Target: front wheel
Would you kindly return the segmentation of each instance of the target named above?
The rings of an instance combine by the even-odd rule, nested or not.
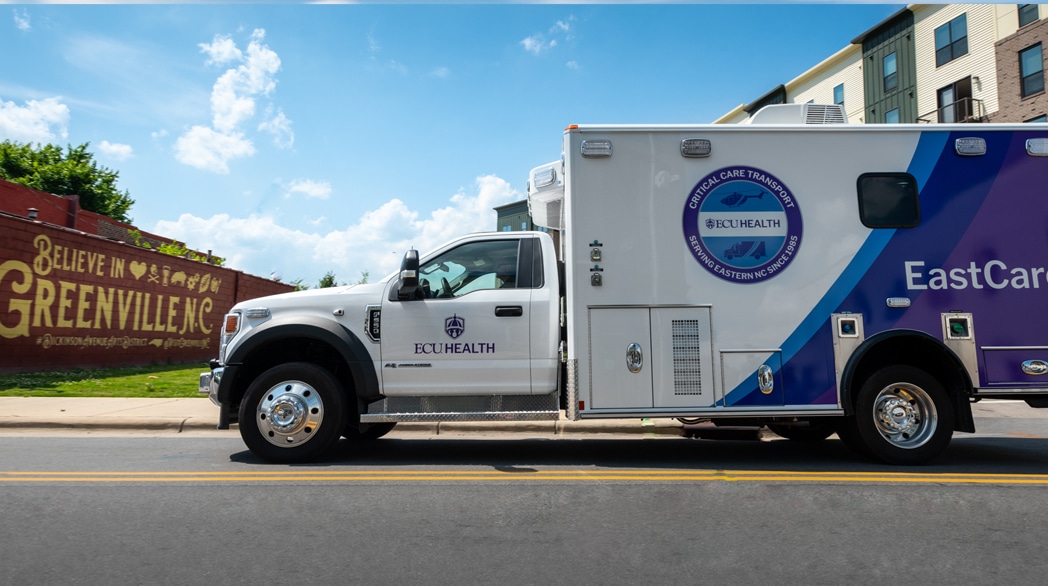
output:
[[[953,407],[948,394],[939,382],[926,372],[910,366],[890,366],[876,372],[866,380],[860,389],[856,401],[855,416],[842,423],[852,428],[845,433],[864,445],[868,454],[887,463],[909,465],[925,463],[940,454],[948,445],[952,437],[955,420]]]
[[[344,425],[345,415],[341,385],[329,371],[310,363],[288,363],[268,369],[251,383],[241,403],[239,415],[239,428],[243,441],[254,454],[270,462],[287,463],[309,461],[323,454],[338,440]]]

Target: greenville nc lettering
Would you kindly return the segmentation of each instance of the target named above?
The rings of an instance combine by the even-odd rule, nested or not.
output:
[[[0,291],[10,291],[15,294],[8,301],[5,315],[0,307],[0,336],[7,338],[30,337],[30,328],[85,329],[113,329],[138,332],[193,333],[198,329],[204,334],[210,334],[211,330],[206,319],[213,308],[213,299],[164,295],[124,289],[63,281],[54,281],[35,275],[28,264],[15,260],[9,260],[0,264]],[[37,264],[44,262],[38,257]]]

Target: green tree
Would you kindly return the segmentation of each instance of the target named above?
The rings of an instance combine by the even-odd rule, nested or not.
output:
[[[57,195],[78,195],[81,208],[124,222],[131,222],[128,212],[134,201],[126,190],[122,192],[117,189],[118,172],[97,164],[88,149],[89,142],[78,146],[67,145],[67,149],[51,144],[41,145],[22,144],[6,140],[0,143],[0,178],[29,187]]]
[[[321,279],[318,284],[318,288],[326,288],[338,286],[335,276],[333,271],[328,271]]]

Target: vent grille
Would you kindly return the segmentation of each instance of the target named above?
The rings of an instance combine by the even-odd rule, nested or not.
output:
[[[701,373],[701,330],[699,320],[672,320],[673,369],[674,381],[674,396],[693,396],[702,394]]]
[[[843,124],[847,122],[843,110],[842,106],[836,104],[832,105],[806,104],[805,111],[805,124]]]

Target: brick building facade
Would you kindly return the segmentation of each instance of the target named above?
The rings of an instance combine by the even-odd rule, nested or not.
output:
[[[1013,122],[1034,120],[1048,114],[1048,94],[1044,90],[1044,73],[1048,59],[1048,19],[1041,19],[1022,27],[1014,34],[1003,39],[995,44],[997,69],[999,110],[991,120]],[[1041,90],[1023,97],[1022,78],[1020,70],[1020,52],[1041,46]]]
[[[239,301],[293,290],[292,286],[207,263],[167,255],[107,237],[107,230],[122,231],[124,235],[135,228],[80,209],[73,198],[62,198],[0,181],[0,278],[0,373],[169,363],[204,362],[217,356],[221,323],[226,310]],[[36,209],[31,220],[29,208]]]

